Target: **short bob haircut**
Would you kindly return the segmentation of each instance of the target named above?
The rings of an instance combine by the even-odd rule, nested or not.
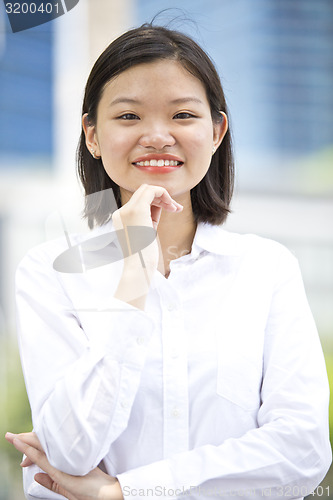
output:
[[[150,24],[145,24],[140,27],[126,32],[110,44],[100,56],[93,67],[86,85],[82,111],[82,116],[88,112],[88,123],[95,125],[97,118],[97,108],[105,87],[112,79],[129,68],[139,64],[152,62],[162,59],[176,60],[187,70],[201,81],[206,91],[213,122],[219,122],[222,118],[220,110],[228,114],[224,95],[218,74],[210,58],[191,38],[177,31]],[[230,130],[228,130],[220,146],[212,158],[210,166],[205,176],[191,191],[191,201],[195,222],[206,222],[216,225],[222,224],[226,219],[229,212],[234,183],[234,165]],[[87,196],[112,188],[119,209],[121,205],[120,187],[109,177],[104,168],[101,159],[94,159],[86,146],[83,129],[77,151],[78,173],[86,193],[83,216],[88,219],[89,228],[106,223],[111,217],[113,211],[104,196]]]

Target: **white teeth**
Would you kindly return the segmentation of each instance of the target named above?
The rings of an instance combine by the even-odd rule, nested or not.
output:
[[[167,166],[177,166],[181,164],[182,163],[178,161],[168,160],[158,159],[160,160],[153,159],[149,161],[148,160],[134,163],[139,166],[156,166],[160,167]]]

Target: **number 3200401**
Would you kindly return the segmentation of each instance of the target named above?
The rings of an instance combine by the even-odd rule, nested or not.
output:
[[[21,3],[13,3],[9,2],[5,4],[6,12],[8,14],[53,14],[51,13],[59,14],[59,3],[54,4],[49,2],[47,3],[43,2],[33,3],[35,2],[29,3],[25,2]]]

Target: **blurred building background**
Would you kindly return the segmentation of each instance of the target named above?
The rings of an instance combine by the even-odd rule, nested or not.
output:
[[[80,132],[80,110],[85,82],[94,61],[111,40],[127,29],[149,21],[159,12],[156,22],[189,33],[211,55],[219,70],[229,106],[236,156],[237,184],[232,213],[226,226],[231,230],[255,233],[278,240],[292,250],[299,259],[308,296],[327,355],[333,351],[333,6],[332,0],[131,0],[81,0],[73,10],[52,22],[23,32],[12,34],[1,1],[0,8],[0,343],[0,419],[0,430],[22,431],[24,419],[15,421],[16,428],[12,427],[16,408],[12,407],[14,378],[18,372],[17,397],[22,398],[20,372],[14,371],[18,361],[7,340],[15,337],[14,300],[14,273],[18,262],[31,247],[62,231],[60,226],[54,229],[50,221],[58,206],[80,206],[82,195],[75,173],[75,152]],[[0,500],[22,500],[21,485],[12,486],[12,470],[7,459],[8,448],[0,447]]]

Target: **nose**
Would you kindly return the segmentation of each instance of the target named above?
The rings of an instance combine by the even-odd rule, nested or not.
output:
[[[156,120],[146,125],[146,127],[141,136],[139,142],[140,145],[146,148],[150,147],[157,150],[161,150],[167,146],[173,146],[176,142],[175,138],[171,132],[171,128],[169,124],[163,121]]]

